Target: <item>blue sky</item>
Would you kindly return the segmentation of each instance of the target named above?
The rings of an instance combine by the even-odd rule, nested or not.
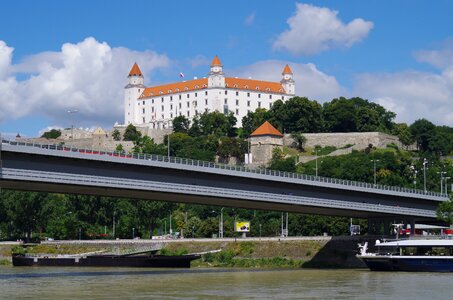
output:
[[[186,78],[206,76],[213,55],[218,54],[228,76],[251,76],[256,79],[279,80],[281,70],[286,62],[291,65],[295,74],[297,95],[304,96],[323,102],[339,96],[359,96],[381,104],[398,113],[397,121],[412,123],[417,118],[425,117],[437,124],[453,125],[453,114],[451,110],[453,99],[453,1],[313,1],[309,2],[248,0],[223,2],[203,1],[9,1],[2,4],[0,12],[0,131],[31,136],[48,127],[70,127],[71,122],[66,110],[78,109],[75,122],[77,127],[111,127],[115,121],[122,123],[122,94],[128,72],[135,60],[141,67],[148,85],[177,81],[179,72],[184,72]]]

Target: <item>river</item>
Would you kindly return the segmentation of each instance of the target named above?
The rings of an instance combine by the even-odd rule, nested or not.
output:
[[[18,267],[0,266],[0,299],[26,298],[35,299],[158,299],[207,299],[211,298],[230,299],[431,299],[450,299],[453,274],[435,273],[409,273],[371,272],[367,270],[319,270],[311,269],[289,270],[248,270],[226,269],[191,269],[185,270],[151,269],[85,268]]]

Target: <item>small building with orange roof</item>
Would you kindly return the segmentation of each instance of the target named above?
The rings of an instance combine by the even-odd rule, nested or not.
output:
[[[266,121],[254,131],[250,134],[249,138],[251,158],[251,164],[258,165],[265,165],[271,160],[273,151],[276,148],[283,148],[283,137],[285,136],[270,123]]]
[[[237,127],[241,127],[243,117],[259,108],[270,109],[275,101],[279,100],[286,101],[295,95],[295,88],[292,69],[287,65],[283,67],[282,78],[280,82],[263,81],[250,78],[246,79],[234,77],[226,77],[223,71],[223,66],[217,54],[213,59],[207,77],[184,80],[177,82],[155,86],[144,86],[144,76],[136,62],[132,67],[128,76],[128,83],[125,87],[125,111],[124,125],[132,124],[136,126],[149,126],[149,128],[171,128],[173,119],[178,116],[184,116],[191,120],[194,116],[207,112],[219,111],[226,114],[231,113],[237,118]]]

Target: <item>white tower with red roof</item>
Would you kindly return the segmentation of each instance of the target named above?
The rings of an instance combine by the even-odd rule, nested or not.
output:
[[[138,115],[136,112],[140,103],[137,101],[140,96],[143,92],[145,88],[144,83],[144,77],[140,69],[135,62],[129,73],[128,78],[128,83],[125,87],[125,121],[124,125],[132,124],[145,123],[145,120],[137,120]]]
[[[287,63],[283,70],[282,75],[283,76],[281,82],[281,83],[284,88],[286,93],[290,95],[295,95],[295,83],[293,79],[293,73],[291,69]]]

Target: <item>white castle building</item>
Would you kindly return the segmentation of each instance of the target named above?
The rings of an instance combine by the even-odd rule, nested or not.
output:
[[[219,111],[226,114],[232,112],[237,120],[237,126],[241,127],[242,119],[249,112],[261,108],[269,109],[276,100],[286,101],[295,95],[295,85],[292,71],[287,64],[284,68],[282,74],[282,80],[278,82],[273,82],[239,78],[225,77],[222,64],[216,55],[211,64],[209,73],[207,78],[196,79],[150,87],[144,87],[144,77],[137,64],[133,65],[128,77],[128,83],[125,88],[125,125],[132,124],[138,126],[148,126],[152,128],[167,128],[172,127],[172,120],[177,116],[185,115],[190,121],[195,115],[205,112]]]

